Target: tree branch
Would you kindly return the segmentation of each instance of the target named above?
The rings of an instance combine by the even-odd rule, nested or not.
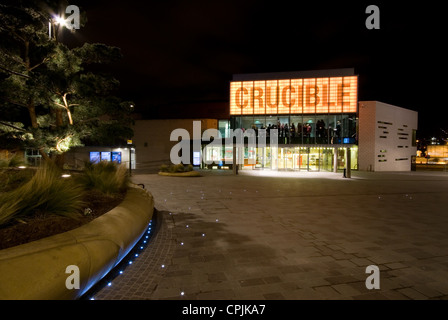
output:
[[[65,109],[65,106],[57,102],[53,101],[53,103],[60,107]]]
[[[27,130],[17,127],[6,122],[0,121],[0,124],[7,126],[19,131],[24,132],[28,132]]]
[[[29,71],[31,71],[36,68],[43,64],[49,60],[51,59],[48,57],[47,57],[43,59],[43,61],[37,64],[32,67],[29,68]]]
[[[28,108],[28,106],[24,104],[10,100],[6,98],[2,98],[4,97],[0,98],[7,102],[21,107]]]
[[[68,115],[70,125],[73,125],[73,121],[70,109],[69,110],[69,106],[67,100],[67,94],[66,92],[63,96],[63,101],[65,106],[64,106],[67,112],[67,117]]]
[[[1,69],[9,73],[30,79],[31,77],[27,75],[17,72],[10,70],[0,65],[0,69]]]

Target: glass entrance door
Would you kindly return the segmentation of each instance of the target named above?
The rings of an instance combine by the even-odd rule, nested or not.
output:
[[[334,157],[332,148],[324,148],[322,154],[322,163],[321,170],[329,172],[332,172],[333,170],[333,159]]]
[[[321,156],[319,148],[313,147],[314,148],[310,148],[309,157],[309,170],[312,171],[320,171]]]
[[[293,159],[294,153],[294,149],[292,148],[286,148],[285,159],[285,168],[288,170],[294,170]]]
[[[307,147],[301,147],[300,149],[299,168],[302,171],[308,171],[309,169],[309,148]]]

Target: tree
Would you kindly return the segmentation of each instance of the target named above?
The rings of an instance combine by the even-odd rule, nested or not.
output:
[[[92,71],[91,65],[115,62],[121,58],[120,49],[102,44],[94,44],[86,43],[80,47],[70,48],[48,35],[48,22],[51,18],[49,4],[57,7],[55,3],[42,3],[35,1],[13,1],[8,0],[0,5],[0,34],[2,41],[0,52],[0,139],[14,141],[19,146],[38,149],[44,159],[55,161],[60,167],[63,163],[64,155],[70,148],[83,145],[85,141],[107,144],[125,140],[132,136],[131,122],[132,102],[122,100],[114,95],[120,83],[111,76]]]

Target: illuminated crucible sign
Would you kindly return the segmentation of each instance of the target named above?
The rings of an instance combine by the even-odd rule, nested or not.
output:
[[[310,78],[300,79],[273,80],[251,81],[232,81],[230,84],[230,115],[236,115],[267,114],[297,114],[320,113],[353,113],[357,112],[357,87],[358,85],[357,76],[346,76],[344,77]]]

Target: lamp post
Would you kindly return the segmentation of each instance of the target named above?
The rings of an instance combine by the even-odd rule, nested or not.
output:
[[[49,19],[49,38],[52,39],[52,34],[53,36],[53,37],[57,42],[57,30],[59,30],[55,27],[58,26],[67,27],[66,22],[66,21],[63,17],[56,15]]]
[[[52,29],[54,29],[54,39],[57,40],[56,37],[57,37],[55,25],[60,25],[69,29],[73,32],[80,27],[80,12],[79,8],[75,5],[68,5],[65,11],[66,14],[71,14],[67,18],[57,15],[53,15],[53,17],[49,19],[49,38],[52,39]]]

